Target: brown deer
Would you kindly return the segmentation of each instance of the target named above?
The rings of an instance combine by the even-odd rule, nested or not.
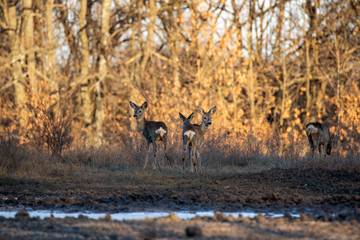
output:
[[[319,159],[321,156],[321,150],[323,147],[323,151],[324,157],[331,154],[332,147],[332,143],[334,139],[334,135],[330,135],[330,131],[328,126],[326,124],[317,122],[311,122],[306,125],[306,133],[308,138],[312,159],[314,155],[315,148],[318,148],[319,152]]]
[[[183,121],[183,130],[182,134],[183,142],[183,159],[182,157],[183,165],[183,173],[184,175],[185,167],[185,159],[187,159],[187,153],[189,157],[190,159],[191,153],[192,142],[194,141],[195,131],[194,131],[190,129],[194,126],[191,123],[192,118],[193,120],[194,113],[190,114],[187,118],[179,112],[180,119]]]
[[[138,124],[139,128],[141,128],[147,143],[147,150],[144,168],[146,170],[148,166],[148,162],[150,151],[150,145],[152,142],[154,153],[154,171],[158,165],[160,171],[161,169],[159,161],[157,158],[157,149],[158,147],[157,142],[163,142],[164,148],[164,154],[168,162],[170,167],[171,167],[170,161],[168,157],[166,149],[167,145],[167,126],[162,122],[148,121],[145,117],[145,110],[148,106],[147,102],[144,102],[141,107],[138,106],[134,103],[130,101],[130,105],[134,110],[133,116],[136,120]]]
[[[216,112],[216,106],[209,110],[209,112],[205,112],[201,107],[197,107],[197,112],[202,115],[202,121],[200,125],[190,123],[193,117],[193,113],[187,118],[180,113],[179,112],[180,117],[183,121],[183,130],[182,134],[183,140],[183,159],[182,157],[183,165],[183,175],[185,171],[185,161],[187,157],[189,151],[189,159],[191,156],[191,167],[190,172],[193,173],[193,172],[197,173],[198,172],[195,159],[196,158],[201,171],[201,165],[200,148],[203,143],[205,134],[211,124],[212,119],[212,115]]]

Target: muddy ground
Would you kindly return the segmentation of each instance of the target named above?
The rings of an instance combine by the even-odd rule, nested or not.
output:
[[[0,218],[0,239],[45,239],[66,238],[81,239],[85,238],[112,239],[176,239],[191,236],[215,239],[360,239],[360,173],[356,171],[325,170],[319,169],[275,169],[257,173],[249,173],[195,176],[189,175],[183,176],[170,173],[119,173],[115,171],[98,174],[90,174],[92,178],[65,176],[60,173],[49,179],[32,180],[7,178],[0,178],[0,208],[5,209],[48,209],[66,211],[90,211],[111,213],[150,210],[165,210],[169,211],[188,210],[215,210],[219,212],[215,217],[199,218],[188,220],[180,220],[175,216],[153,220],[131,221],[115,221],[110,219],[91,220],[84,217],[60,219],[53,218],[42,220],[35,218],[28,218],[25,214],[14,219]],[[273,218],[258,216],[253,219],[241,217],[224,217],[221,212],[242,211],[252,211],[286,213],[284,218]],[[301,218],[291,218],[287,213],[302,213]]]

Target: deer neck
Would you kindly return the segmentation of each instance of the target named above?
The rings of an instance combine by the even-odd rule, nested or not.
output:
[[[202,122],[200,126],[201,126],[201,130],[204,135],[208,129],[209,128],[204,125],[206,124]]]
[[[141,130],[144,129],[147,121],[145,117],[145,116],[139,120],[136,120],[138,124],[138,125]]]
[[[183,131],[186,127],[191,126],[193,125],[189,122],[184,122],[183,125]]]

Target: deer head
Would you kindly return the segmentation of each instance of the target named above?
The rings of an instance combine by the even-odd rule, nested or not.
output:
[[[130,101],[130,105],[134,110],[134,112],[133,117],[138,121],[139,121],[144,118],[145,109],[146,109],[148,105],[147,102],[144,102],[141,107],[138,106],[134,103]]]
[[[180,119],[182,120],[184,124],[191,124],[191,120],[193,119],[194,113],[190,114],[187,118],[179,112]]]
[[[216,106],[212,108],[207,112],[205,112],[199,105],[197,108],[197,112],[202,115],[202,126],[203,124],[206,128],[209,127],[212,123],[212,116],[216,111]]]

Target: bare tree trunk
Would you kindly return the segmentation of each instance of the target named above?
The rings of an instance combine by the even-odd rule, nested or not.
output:
[[[168,11],[168,14],[170,18],[170,22],[172,30],[174,30],[170,32],[172,33],[170,45],[172,48],[172,60],[171,58],[173,69],[173,73],[174,91],[173,93],[177,95],[179,93],[181,86],[180,80],[179,65],[179,40],[180,36],[178,24],[178,21],[181,16],[181,12],[180,7],[177,7],[177,10],[171,9],[173,11]],[[175,17],[174,15],[175,12]]]
[[[141,47],[143,48],[142,31],[142,19],[143,15],[142,17],[143,2],[142,0],[138,0],[136,1],[137,7],[137,17],[138,19],[137,26],[138,24],[137,29],[138,40]]]
[[[340,58],[340,52],[338,38],[337,34],[334,30],[333,34],[334,36],[335,59],[336,63],[336,93],[337,113],[337,136],[341,139],[342,139],[341,134],[341,125],[340,127],[341,119],[341,111],[342,113],[341,104],[341,95],[340,68],[340,63],[341,65]],[[339,143],[337,145],[338,154],[341,155],[341,141],[339,141]]]
[[[233,21],[236,27],[237,31],[237,40],[239,43],[239,48],[241,48],[237,51],[239,51],[241,56],[242,56],[242,49],[243,45],[242,40],[242,26],[240,22],[240,18],[239,16],[240,12],[242,9],[245,3],[245,0],[239,9],[236,5],[236,1],[235,0],[231,0],[231,5],[233,9]]]
[[[104,115],[104,108],[103,103],[104,94],[103,89],[106,77],[108,72],[106,55],[107,53],[109,33],[110,13],[110,8],[111,0],[103,0],[102,3],[101,29],[101,35],[99,57],[99,77],[97,80],[95,87],[96,91],[95,106],[95,129],[96,135],[94,140],[96,145],[101,145],[103,138],[103,132],[102,128]]]
[[[311,109],[310,111],[311,97],[310,80],[311,76],[311,72],[310,67],[311,69],[310,56],[310,43],[309,39],[306,38],[305,41],[305,48],[306,66],[306,72],[305,76],[306,82],[306,121],[310,121]]]
[[[324,98],[326,94],[327,81],[325,79],[321,79],[321,83],[320,88],[318,92],[317,101],[316,100],[317,112],[318,116],[322,116],[322,114],[324,107]]]
[[[144,48],[143,44],[142,33],[142,21],[143,15],[142,17],[143,9],[143,1],[140,0],[136,0],[137,16],[137,26],[136,30],[137,30],[138,43],[142,49]],[[134,81],[132,82],[134,87],[132,90],[133,90],[132,94],[137,94],[136,90],[135,88],[139,87],[139,84],[142,79],[142,75],[141,66],[140,68],[141,63],[137,63],[137,61],[134,61],[134,65],[132,66],[134,71],[134,75],[133,77]],[[136,49],[136,45],[135,40],[136,34],[132,34],[132,47],[134,47],[134,51]],[[137,129],[137,124],[135,126]],[[133,29],[134,29],[135,32],[135,26]]]
[[[314,59],[315,66],[317,70],[318,70],[319,60],[319,55],[318,50],[319,52],[318,45],[318,40],[319,30],[318,32],[319,24],[319,17],[317,13],[318,12],[319,4],[319,0],[314,0],[314,27],[313,31],[315,32],[315,41],[313,41]],[[316,71],[318,72],[320,71]]]
[[[22,75],[22,66],[21,62],[22,60],[21,41],[19,28],[21,19],[17,18],[16,11],[16,4],[9,6],[8,11],[8,18],[10,31],[8,31],[9,37],[11,41],[11,55],[12,65],[11,67],[14,86],[14,95],[16,107],[18,121],[20,129],[24,129],[26,122],[27,113],[25,109],[26,93],[25,83],[23,82]]]
[[[275,48],[274,52],[275,58],[275,59],[279,64],[280,62],[281,56],[281,37],[282,29],[284,18],[284,12],[285,2],[284,0],[280,0],[279,7],[279,13],[277,21],[276,31]]]
[[[76,42],[77,44],[77,35],[73,34],[72,24],[71,19],[71,17],[69,17],[69,11],[65,8],[60,8],[59,10],[58,8],[59,16],[59,20],[62,24],[63,30],[64,35],[65,33],[65,38],[67,42],[68,46],[70,50],[70,56],[72,56],[73,63],[69,58],[70,62],[69,60],[66,65],[64,70],[69,72],[73,72],[73,68],[75,70],[76,74],[78,74],[80,69],[79,59],[77,56],[78,48]]]
[[[315,98],[315,95],[311,96],[310,81],[312,78],[311,71],[312,63],[313,65],[312,58],[312,54],[313,52],[311,48],[311,42],[313,42],[313,33],[317,27],[317,12],[316,14],[317,8],[316,10],[317,4],[317,0],[314,0],[314,6],[313,4],[313,0],[306,0],[305,6],[305,10],[308,15],[309,19],[309,27],[305,35],[305,41],[306,73],[306,117],[307,121],[312,121],[315,119],[310,118],[311,114],[311,110],[310,107],[312,103],[313,98]]]
[[[36,65],[35,62],[34,29],[34,22],[33,1],[31,0],[24,0],[23,3],[23,25],[22,33],[23,31],[22,41],[25,48],[26,59],[27,65],[27,75],[29,79],[29,81],[31,92],[33,96],[36,95],[38,87],[36,78],[35,73],[35,69]]]
[[[134,58],[136,55],[136,29],[135,24],[132,24],[131,28],[131,32],[130,49],[130,58]],[[136,81],[136,61],[132,61],[131,65],[130,66],[130,82],[135,86],[137,85]]]
[[[265,14],[263,8],[264,10],[264,6],[265,0],[261,3],[258,1],[257,7],[260,8],[255,14],[255,8],[253,11],[255,16],[256,13],[256,17],[254,16],[254,21],[253,21],[255,28],[254,27],[255,31],[254,30],[255,36],[255,41],[256,53],[254,57],[258,66],[262,65],[263,54],[263,50],[264,36],[263,38],[264,32],[264,27],[263,22],[264,24],[264,18]],[[254,1],[254,5],[255,7],[255,3]],[[256,20],[259,19],[259,21]]]
[[[90,92],[89,85],[90,80],[89,79],[89,42],[87,34],[87,28],[86,24],[88,4],[88,0],[82,0],[79,15],[79,25],[80,29],[79,32],[79,36],[81,41],[80,52],[81,57],[80,62],[80,75],[81,83],[80,88],[81,106],[85,128],[87,129],[87,137],[86,144],[88,147],[91,135],[92,127],[92,105]]]
[[[252,35],[253,31],[254,11],[255,7],[254,4],[254,0],[250,0],[249,3],[249,16],[248,25],[249,23],[248,30],[248,56],[249,60],[248,79],[248,90],[249,94],[250,110],[250,118],[251,126],[254,126],[255,122],[255,83],[253,65],[253,61],[254,57],[253,48]]]
[[[180,79],[179,66],[179,58],[178,54],[179,44],[179,40],[178,36],[176,36],[175,36],[172,56],[173,74],[174,88],[174,92],[172,92],[176,95],[178,95],[181,87]],[[178,31],[176,31],[176,35],[177,35]]]
[[[151,50],[151,46],[153,42],[153,38],[155,26],[156,22],[155,22],[157,14],[157,10],[155,2],[155,0],[149,0],[149,24],[148,31],[147,40],[144,47],[143,48],[143,55],[140,67],[141,74],[142,74],[145,68],[149,58]]]
[[[284,125],[284,118],[286,99],[287,95],[286,90],[287,79],[286,64],[285,60],[286,62],[285,52],[281,52],[283,50],[281,45],[282,41],[282,34],[283,28],[284,14],[285,2],[284,0],[280,0],[278,1],[279,7],[279,13],[277,19],[276,31],[275,36],[276,36],[275,40],[274,59],[274,64],[277,70],[278,69],[282,74],[282,80],[283,80],[281,88],[282,90],[282,96],[280,110],[280,121],[279,123],[282,128]]]
[[[288,79],[287,72],[286,57],[284,56],[282,60],[282,73],[283,77],[282,92],[282,98],[281,109],[280,126],[283,127],[284,125],[284,119],[287,119],[284,117],[284,113],[288,110],[286,108],[285,110],[287,98],[287,77]]]
[[[236,28],[236,38],[238,49],[237,48],[238,54],[238,56],[243,56],[242,49],[244,45],[243,44],[242,29],[242,25],[240,22],[240,12],[243,8],[246,2],[247,1],[243,1],[242,5],[239,7],[237,7],[236,2],[235,0],[231,0],[231,5],[233,9],[233,21]],[[236,111],[237,107],[237,95],[238,95],[235,89],[236,88],[231,88],[231,93],[233,101],[233,111]],[[232,74],[233,82],[235,82],[235,72],[234,70],[235,68],[233,64],[231,64],[231,70]]]
[[[50,82],[50,90],[52,98],[53,104],[54,114],[57,115],[59,106],[59,99],[60,101],[59,92],[59,88],[56,75],[55,45],[54,40],[55,39],[54,34],[53,10],[54,4],[53,6],[54,0],[47,0],[45,6],[45,22],[47,31],[46,32],[48,45],[47,43],[48,67],[48,78]]]
[[[130,84],[130,98],[134,98],[137,94],[136,87],[138,86],[136,76],[137,76],[136,72],[137,68],[137,61],[133,61],[130,66],[130,80],[129,78]],[[136,27],[134,23],[133,23],[131,27],[131,31],[130,50],[130,58],[134,58],[136,54]],[[137,131],[137,125],[136,121],[130,121],[130,128],[133,132]],[[135,137],[131,140],[136,141],[135,138]],[[136,144],[134,144],[134,145],[136,149]],[[141,19],[138,20],[141,21]]]
[[[46,39],[46,34],[45,30],[46,26],[46,10],[43,3],[45,1],[39,0],[33,0],[34,13],[36,13],[34,19],[34,32],[38,33],[34,36],[34,38],[35,44],[40,47],[45,46],[47,46]],[[42,51],[42,50],[36,52],[36,64],[37,70],[41,75],[40,77],[37,73],[38,79],[39,79],[37,84],[40,85],[40,81],[46,81],[46,72],[47,68],[46,64],[47,62],[46,57],[47,51]],[[42,14],[43,12],[43,18],[38,16]]]
[[[319,48],[318,44],[319,34],[318,27],[319,29],[319,21],[317,11],[319,7],[319,0],[314,0],[314,23],[315,41],[312,41],[313,56],[314,66],[314,74],[315,72],[317,78],[320,82],[319,91],[317,91],[316,101],[316,105],[317,115],[321,117],[321,114],[323,109],[324,97],[327,84],[327,80],[326,82],[323,78],[320,78],[319,61]]]

